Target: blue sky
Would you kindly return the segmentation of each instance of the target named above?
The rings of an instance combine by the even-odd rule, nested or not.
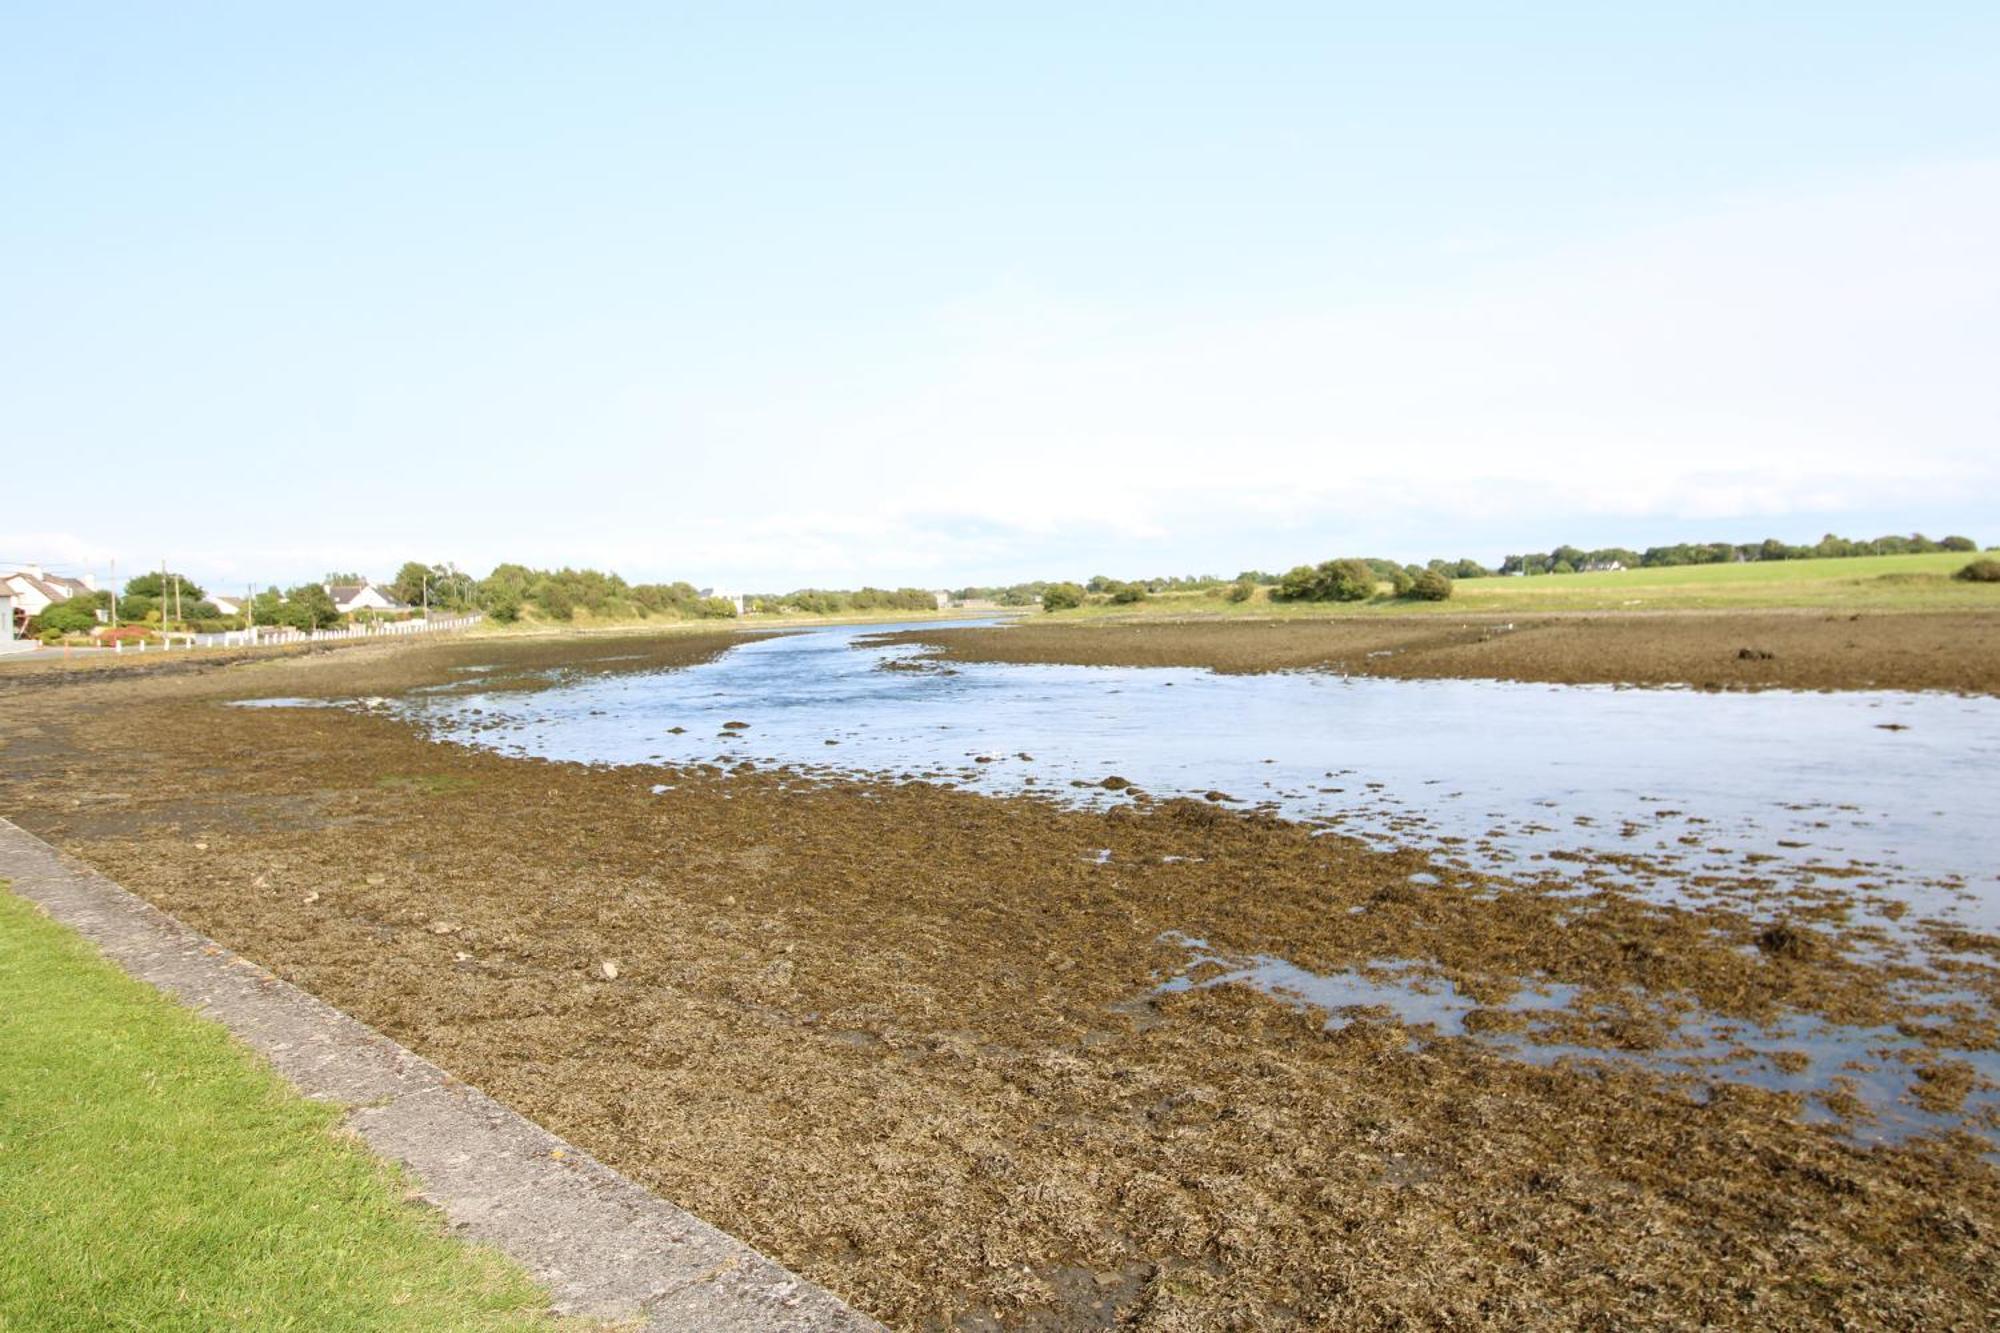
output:
[[[108,5],[0,5],[0,436],[7,459],[0,559],[79,569],[170,562],[220,583],[290,581],[337,567],[384,573],[405,558],[612,565],[628,576],[771,588],[1272,568],[1349,552],[1416,558],[1617,542],[1949,530],[2000,541],[2000,92],[2000,10],[1992,6],[1210,6]]]

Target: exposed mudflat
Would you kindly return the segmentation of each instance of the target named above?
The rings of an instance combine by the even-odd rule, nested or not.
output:
[[[361,1018],[896,1327],[1653,1326],[1982,1326],[2000,1302],[2000,1175],[1991,1153],[1993,1090],[1957,1052],[1993,1049],[2000,939],[1903,921],[1921,956],[1866,913],[1761,896],[1753,865],[1723,901],[1685,909],[1525,867],[1503,880],[1205,802],[1138,799],[1106,812],[910,783],[693,765],[616,767],[527,760],[428,740],[409,723],[363,708],[226,707],[244,697],[371,698],[504,667],[517,682],[694,664],[738,641],[718,633],[655,639],[399,646],[219,667],[0,683],[0,811],[255,960]],[[1868,1117],[1836,1087],[1810,1123],[1804,1096],[1588,1054],[1662,1049],[1691,1012],[1750,1025],[1785,1015],[1900,1034],[1879,1062],[1905,1068],[1940,1118],[1927,1132],[1870,1148]],[[962,646],[1103,635],[1241,671],[1330,661],[1362,641],[1319,623],[1271,626],[1273,651],[1232,648],[1268,631],[1233,625],[923,631]],[[1271,997],[1238,977],[1273,957],[1315,974],[1416,981],[1458,1001],[1449,1023],[1414,1025],[1362,997],[1336,1014]],[[1480,1037],[1500,1031],[1548,1049],[1548,1060],[1513,1059]],[[1754,643],[1788,661],[1780,616]]]
[[[1657,612],[1517,616],[1436,614],[1396,618],[1256,619],[1023,622],[1001,628],[928,628],[894,635],[892,641],[925,643],[947,660],[1133,666],[1198,666],[1231,673],[1308,668],[1394,678],[1461,678],[1725,688],[1937,690],[2000,694],[2000,597],[1994,613]]]

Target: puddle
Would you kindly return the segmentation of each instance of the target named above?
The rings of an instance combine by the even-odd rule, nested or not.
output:
[[[1974,1089],[1957,1112],[1931,1111],[1920,1104],[1915,1061],[1961,1060],[1989,1085],[2000,1085],[2000,1052],[1930,1048],[1893,1028],[1840,1025],[1810,1014],[1794,1014],[1768,1026],[1694,1010],[1668,1023],[1665,1038],[1643,1051],[1565,1041],[1551,1031],[1562,1018],[1593,1016],[1573,985],[1529,979],[1506,1004],[1484,1005],[1412,960],[1383,960],[1364,970],[1319,974],[1267,954],[1236,958],[1215,952],[1204,939],[1171,933],[1162,939],[1189,952],[1186,966],[1157,985],[1155,996],[1238,983],[1292,1005],[1325,1011],[1329,1029],[1343,1028],[1373,1010],[1439,1037],[1465,1037],[1514,1059],[1545,1066],[1567,1058],[1643,1070],[1690,1083],[1698,1097],[1710,1082],[1735,1082],[1802,1097],[1807,1121],[1839,1122],[1845,1135],[1862,1144],[1896,1143],[1923,1134],[1963,1128],[2000,1150],[2000,1130],[1989,1119],[2000,1110],[2000,1088]],[[1497,1010],[1522,1020],[1504,1027],[1468,1024],[1470,1016]],[[1835,1099],[1857,1105],[1859,1115],[1845,1115]],[[1634,1008],[1643,1013],[1653,1008],[1635,993]],[[1410,1047],[1419,1048],[1427,1037],[1412,1033]]]

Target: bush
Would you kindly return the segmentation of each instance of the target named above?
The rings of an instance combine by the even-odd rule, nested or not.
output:
[[[1406,595],[1413,600],[1440,601],[1449,599],[1453,593],[1452,581],[1438,570],[1426,569],[1416,574]]]
[[[2000,560],[1989,558],[1982,558],[1969,563],[1954,574],[1955,579],[1968,582],[2000,582]]]
[[[1256,583],[1249,579],[1240,579],[1232,584],[1225,595],[1228,601],[1232,603],[1245,603],[1253,597],[1256,590]]]
[[[1391,596],[1397,598],[1404,598],[1410,595],[1413,584],[1412,574],[1403,568],[1392,566],[1388,572],[1388,579],[1391,585]]]
[[[487,590],[485,598],[487,614],[497,623],[513,623],[519,619],[522,602],[521,596],[515,588],[505,585]]]
[[[1368,600],[1375,596],[1377,585],[1375,571],[1361,560],[1347,559],[1321,566],[1321,570],[1328,570],[1327,581],[1330,600],[1347,602]]]
[[[1134,604],[1145,601],[1149,592],[1143,584],[1128,582],[1114,583],[1110,589],[1110,601],[1116,604]]]
[[[74,633],[88,633],[98,625],[94,608],[70,602],[56,602],[44,609],[37,618],[38,624],[44,635],[51,631],[58,635]]]
[[[1298,566],[1283,576],[1272,595],[1277,601],[1366,601],[1375,595],[1377,583],[1375,572],[1365,561],[1354,559],[1324,562],[1316,566]]]
[[[1084,589],[1075,583],[1065,582],[1051,585],[1042,594],[1042,605],[1045,612],[1052,612],[1080,607],[1084,603],[1085,594]]]

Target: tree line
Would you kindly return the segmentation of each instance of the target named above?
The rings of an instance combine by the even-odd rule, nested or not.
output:
[[[1956,535],[1934,540],[1919,533],[1903,536],[1893,534],[1869,540],[1848,539],[1829,533],[1812,545],[1787,544],[1773,537],[1756,543],[1683,543],[1650,547],[1641,552],[1619,546],[1587,550],[1566,544],[1548,552],[1507,555],[1500,568],[1502,574],[1564,574],[1612,568],[1673,567],[1708,564],[1950,552],[1975,552],[1980,549],[1974,539]]]

